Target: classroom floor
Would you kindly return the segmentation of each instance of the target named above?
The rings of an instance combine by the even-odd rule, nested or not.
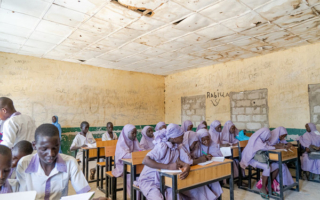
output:
[[[285,200],[313,200],[320,199],[320,183],[318,183],[307,181],[300,180],[300,192],[292,191],[290,190],[285,192]],[[235,194],[235,200],[256,200],[263,199],[257,194],[253,193],[240,189],[235,185],[234,196]],[[93,192],[94,190],[95,192],[95,198],[98,197],[105,196],[105,194],[96,188],[96,183],[95,182],[89,184]],[[228,200],[230,199],[229,194],[229,190],[224,188],[223,189],[224,193],[222,195],[222,199],[224,200]],[[69,183],[69,195],[73,195],[76,194],[70,182]],[[124,192],[120,191],[117,194],[117,200],[123,200],[123,193]],[[118,188],[121,188],[123,185],[122,178],[118,179]],[[95,162],[90,162],[90,168],[94,167],[95,166]],[[294,174],[294,170],[289,169],[293,175]],[[105,184],[104,187],[105,189]]]

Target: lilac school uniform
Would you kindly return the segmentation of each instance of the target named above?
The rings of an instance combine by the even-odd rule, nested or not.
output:
[[[178,145],[172,143],[167,140],[170,138],[175,138],[180,136],[184,134],[184,132],[178,125],[174,124],[170,124],[166,130],[160,130],[155,133],[155,146],[146,156],[155,161],[159,163],[166,164],[171,164],[176,162],[179,157],[182,158],[188,157],[186,153],[182,156],[181,156]],[[139,180],[134,183],[134,184],[139,186],[141,191],[145,197],[149,200],[149,199],[156,200],[162,200],[164,199],[160,191],[160,177],[157,169],[151,168],[145,165],[140,175]],[[181,200],[192,199],[187,195],[190,195],[189,192],[183,192],[178,194],[178,199]],[[172,188],[166,188],[165,194],[166,200],[171,200],[172,196]],[[200,199],[198,195],[199,200]]]
[[[70,156],[62,154],[58,154],[55,167],[51,172],[49,176],[46,175],[40,164],[40,160],[38,154],[35,154],[22,157],[17,166],[17,179],[20,184],[19,192],[28,191],[37,191],[36,200],[52,200],[59,199],[63,196],[68,196],[68,185],[70,180],[73,187],[77,194],[85,193],[91,190],[91,189],[82,172],[78,166],[76,159]]]
[[[123,175],[123,163],[121,159],[126,159],[131,158],[131,153],[137,151],[141,150],[138,140],[136,139],[133,141],[128,138],[129,134],[135,127],[135,126],[131,124],[127,124],[123,128],[118,140],[116,147],[115,158],[115,169],[112,170],[112,174],[116,177],[119,177]],[[129,197],[131,193],[131,178],[130,174],[127,174],[127,190]]]
[[[304,148],[309,148],[310,145],[313,145],[319,147],[320,145],[320,134],[317,130],[316,126],[312,123],[308,123],[309,126],[311,130],[311,132],[307,132],[305,133],[297,139]],[[301,167],[303,171],[307,171],[316,174],[320,174],[320,159],[315,159],[313,160],[309,159],[308,153],[306,152],[302,154],[301,159]]]
[[[215,144],[219,144],[221,143],[220,138],[220,136],[221,132],[218,132],[214,129],[218,126],[221,125],[220,121],[216,120],[214,121],[210,124],[210,126],[209,133],[211,137],[211,139]]]
[[[145,150],[150,150],[154,148],[154,146],[153,142],[154,138],[152,138],[148,137],[146,133],[149,128],[153,128],[150,126],[145,126],[142,130],[141,135],[142,133],[142,137],[140,143],[140,147],[144,149]]]
[[[7,179],[4,184],[0,187],[0,194],[12,193],[20,191],[19,190],[19,184],[17,180],[11,179]]]
[[[240,164],[241,168],[245,169],[247,166],[251,165],[251,166],[256,168],[263,169],[263,171],[262,175],[267,177],[270,176],[270,172],[272,172],[278,169],[278,163],[271,163],[269,167],[266,163],[261,163],[253,159],[257,151],[261,150],[265,151],[275,149],[275,147],[271,146],[269,146],[267,141],[271,136],[270,130],[267,128],[261,128],[252,135],[249,140],[247,145],[244,149],[242,153],[242,158]]]
[[[283,143],[285,144],[288,142],[284,139],[280,141],[279,142],[279,137],[283,135],[286,135],[287,133],[286,129],[283,127],[281,126],[271,131],[271,135],[268,141],[268,145],[273,146],[279,143]],[[286,164],[282,164],[283,183],[283,185],[290,185],[294,183],[294,181],[290,172]],[[277,181],[279,182],[279,174],[277,177]]]
[[[220,143],[223,144],[228,144],[233,145],[238,143],[240,141],[236,139],[235,136],[238,135],[239,131],[236,127],[235,132],[234,134],[230,133],[230,127],[234,125],[232,121],[228,120],[225,124],[220,135]],[[239,172],[238,168],[239,164],[239,160],[237,159],[233,159],[234,171],[234,178],[238,177],[239,176]]]
[[[184,121],[182,125],[181,126],[181,127],[184,132],[187,132],[188,127],[191,125],[193,125],[193,123],[189,120],[185,120],[187,121]]]
[[[201,141],[202,138],[208,136],[210,137],[210,135],[207,129],[201,129],[196,132],[197,136],[199,143],[199,144],[193,154],[195,158],[199,158],[199,157],[203,156],[203,152],[207,153],[205,154],[210,154],[215,157],[219,157],[223,156],[219,148],[219,145],[214,143],[211,139],[211,141],[210,145],[208,147],[202,144]],[[223,192],[223,191],[219,183],[220,182],[215,182],[205,186],[204,187],[205,193],[207,197],[207,199],[217,199]]]

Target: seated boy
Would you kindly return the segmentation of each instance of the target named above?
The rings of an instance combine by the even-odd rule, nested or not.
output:
[[[18,163],[16,172],[20,187],[19,191],[37,191],[36,200],[44,199],[47,200],[59,199],[63,196],[68,196],[68,184],[70,179],[70,181],[77,194],[85,193],[91,190],[91,189],[83,174],[78,166],[76,159],[70,156],[57,153],[59,152],[60,144],[59,131],[53,124],[42,124],[35,130],[35,146],[37,150],[36,154],[23,157]]]
[[[16,167],[20,159],[25,156],[30,155],[33,153],[33,147],[31,143],[25,140],[22,140],[15,145],[12,150],[12,166],[11,171],[9,175],[9,178],[12,179],[16,179]]]
[[[10,149],[8,147],[1,145],[0,146],[0,194],[8,193],[17,192],[18,188],[18,182],[15,180],[10,180],[8,179],[10,171],[11,171],[12,158],[12,154]]]

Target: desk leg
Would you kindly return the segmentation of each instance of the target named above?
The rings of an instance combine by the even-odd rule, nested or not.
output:
[[[127,164],[124,163],[123,176],[123,199],[126,200],[127,198],[127,186],[126,188],[127,184]]]
[[[284,194],[283,187],[283,179],[282,166],[282,162],[281,155],[278,157],[280,157],[279,162],[279,177],[280,181],[279,179],[280,184],[279,182],[280,186],[280,198],[281,200],[284,199],[284,195],[283,192]]]
[[[177,187],[177,175],[173,175],[172,180],[172,200],[177,200],[177,194],[178,196]]]
[[[136,166],[132,166],[131,164],[131,186],[130,184],[131,188],[131,200],[136,200],[136,195],[137,197],[136,193],[136,190],[133,190],[133,182],[135,181],[136,177]]]
[[[296,167],[296,184],[297,182],[296,191],[300,192],[299,191],[299,183],[300,173],[299,158],[297,158],[295,163]]]
[[[83,173],[85,176],[85,152],[83,149],[82,152],[83,150],[82,155],[83,153],[82,158],[82,167]]]
[[[231,176],[229,182],[230,197],[230,200],[234,200],[234,179],[233,181],[234,177],[233,179],[234,173],[234,166],[232,162],[231,165]],[[240,177],[240,174],[239,175]]]
[[[271,197],[272,193],[271,182],[271,172],[268,178],[268,187],[269,197]]]
[[[86,179],[88,182],[88,178],[89,168],[88,170],[89,166],[89,151],[87,148],[85,152],[86,152]]]
[[[164,182],[164,175],[163,177],[160,171],[160,192],[165,200],[165,192],[164,187],[165,189]]]

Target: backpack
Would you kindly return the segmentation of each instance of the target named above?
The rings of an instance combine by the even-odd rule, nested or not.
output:
[[[268,164],[269,167],[269,159],[267,151],[264,151],[260,150],[258,151],[257,151],[254,157],[254,161],[255,160],[261,163]]]

